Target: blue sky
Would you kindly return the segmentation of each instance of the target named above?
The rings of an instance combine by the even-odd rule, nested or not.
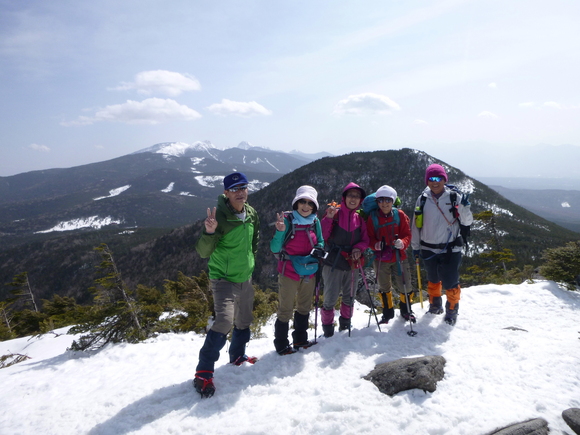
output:
[[[462,146],[466,152],[484,147],[533,147],[539,144],[580,146],[580,31],[580,2],[574,0],[537,1],[533,0],[351,1],[207,1],[97,0],[92,2],[0,0],[0,177],[32,170],[74,166],[118,157],[161,142],[208,140],[220,147],[232,147],[243,141],[278,150],[298,149],[305,152],[415,148],[434,154]]]

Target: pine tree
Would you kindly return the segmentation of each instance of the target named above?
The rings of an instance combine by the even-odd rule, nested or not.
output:
[[[101,256],[101,262],[98,267],[103,276],[95,280],[96,286],[90,290],[94,293],[94,305],[89,311],[87,321],[70,329],[69,334],[89,332],[73,342],[71,346],[71,350],[96,350],[109,343],[126,342],[136,342],[147,338],[147,334],[142,327],[139,319],[140,307],[133,297],[132,292],[126,288],[115,262],[111,251],[106,244],[101,244],[96,250]]]
[[[563,282],[569,290],[577,290],[577,287],[580,286],[580,241],[566,243],[566,246],[548,249],[543,253],[543,258],[546,262],[540,269],[542,275],[549,279],[559,282]]]
[[[22,272],[14,277],[12,282],[8,284],[15,288],[10,292],[25,304],[29,303],[33,308],[35,312],[39,312],[30,283],[28,276],[28,272]]]

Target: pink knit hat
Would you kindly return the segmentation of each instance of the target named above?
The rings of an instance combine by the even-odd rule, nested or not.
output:
[[[425,178],[425,182],[426,186],[428,184],[428,180],[430,177],[439,176],[444,178],[445,182],[447,182],[448,178],[447,174],[445,170],[441,165],[437,164],[432,164],[426,169]]]

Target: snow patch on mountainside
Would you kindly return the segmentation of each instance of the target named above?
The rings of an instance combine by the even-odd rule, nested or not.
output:
[[[115,219],[110,216],[101,219],[98,215],[90,217],[74,219],[69,221],[61,222],[52,228],[42,231],[38,231],[34,234],[56,232],[70,231],[77,230],[83,228],[88,228],[99,229],[105,226],[113,224],[119,224],[123,223],[123,220]]]
[[[218,182],[222,181],[225,176],[224,176],[218,175],[220,176],[198,176],[194,177],[196,180],[201,186],[213,188],[216,187],[216,182]]]
[[[270,184],[269,182],[264,182],[257,180],[250,180],[248,184],[248,191],[251,192],[255,192],[261,189],[262,189]]]
[[[175,183],[173,182],[171,182],[166,188],[161,190],[161,192],[168,193],[172,191],[173,191]]]
[[[120,195],[122,193],[127,190],[132,186],[130,185],[126,185],[109,191],[109,195],[107,196],[100,197],[94,198],[95,201],[104,199]]]

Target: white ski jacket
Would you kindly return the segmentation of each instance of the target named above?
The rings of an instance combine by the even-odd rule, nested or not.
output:
[[[458,191],[456,202],[458,206],[459,220],[453,216],[451,200],[450,194],[453,191],[446,186],[444,191],[439,199],[435,198],[428,186],[418,198],[415,205],[416,209],[421,206],[421,199],[424,195],[426,199],[423,209],[423,218],[422,228],[417,228],[417,220],[415,215],[412,221],[412,238],[411,245],[413,250],[427,249],[436,253],[441,253],[447,251],[448,245],[452,245],[452,252],[459,252],[463,249],[461,245],[456,245],[455,242],[460,236],[460,232],[459,219],[462,225],[470,226],[473,221],[473,216],[469,205],[466,206],[461,204],[463,196]]]

